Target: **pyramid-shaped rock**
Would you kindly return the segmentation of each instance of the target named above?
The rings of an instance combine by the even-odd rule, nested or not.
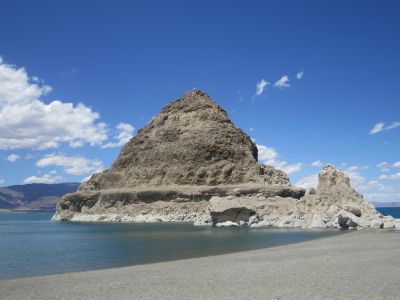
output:
[[[205,93],[194,89],[179,99],[165,106],[160,113],[155,117],[126,144],[110,169],[94,175],[91,179],[80,187],[80,191],[92,191],[112,189],[178,185],[204,185],[208,186],[252,183],[289,184],[286,174],[257,162],[257,148],[248,135],[232,123],[226,112]]]
[[[165,106],[157,116],[126,144],[110,169],[94,175],[85,183],[81,185],[78,192],[65,195],[58,203],[53,220],[120,222],[192,222],[197,225],[236,226],[250,226],[354,228],[365,227],[390,228],[400,228],[400,220],[383,216],[358,193],[351,187],[349,177],[332,166],[325,166],[319,175],[319,186],[304,197],[305,189],[291,186],[285,173],[268,166],[259,164],[257,160],[257,147],[247,135],[233,124],[224,110],[204,93],[198,90],[192,90],[181,98]]]

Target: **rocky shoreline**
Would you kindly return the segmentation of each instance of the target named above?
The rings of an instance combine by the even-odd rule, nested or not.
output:
[[[160,188],[162,187],[139,190],[125,190],[93,192],[79,192],[66,195],[58,204],[58,208],[52,219],[56,221],[95,222],[191,222],[197,225],[266,227],[264,226],[314,228],[335,228],[352,229],[365,227],[380,228],[400,228],[400,220],[388,216],[384,216],[375,209],[373,205],[366,202],[361,195],[351,188],[348,177],[331,166],[326,166],[319,175],[320,183],[318,189],[306,195],[303,189],[291,186],[263,185],[222,186],[214,187],[182,186]]]
[[[94,175],[79,187],[78,192],[66,195],[58,202],[56,212],[52,219],[56,221],[99,222],[191,222],[197,225],[266,227],[339,228],[347,229],[367,227],[378,228],[400,228],[400,221],[388,216],[383,216],[357,192],[351,187],[349,177],[328,164],[320,173],[318,189],[309,191],[307,195],[305,190],[291,185],[288,177],[284,172],[259,163],[257,148],[249,136],[233,124],[224,110],[204,93],[198,90],[193,90],[181,98],[167,105],[157,116],[126,144],[110,169]]]

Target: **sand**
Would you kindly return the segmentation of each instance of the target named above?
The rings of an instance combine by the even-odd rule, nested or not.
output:
[[[272,248],[199,258],[120,268],[0,281],[0,299],[6,299],[222,299],[382,299],[400,299],[400,232],[393,232],[365,229],[327,238]]]

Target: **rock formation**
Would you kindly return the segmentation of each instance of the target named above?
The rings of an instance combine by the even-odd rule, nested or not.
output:
[[[113,189],[159,186],[182,185],[211,186],[250,183],[268,183],[289,184],[288,177],[282,172],[257,163],[257,148],[248,135],[234,125],[224,110],[204,93],[198,90],[193,90],[181,98],[169,104],[126,144],[110,169],[95,175],[80,187],[79,191],[95,191]]]
[[[281,227],[338,228],[344,228],[342,229],[365,227],[386,228],[400,228],[400,220],[396,220],[389,216],[384,216],[377,211],[373,205],[366,202],[360,194],[351,187],[349,177],[345,174],[337,170],[332,166],[328,165],[320,172],[318,177],[319,181],[318,188],[307,195],[285,207],[281,205],[271,213],[271,211],[263,210],[258,212],[261,221],[256,226],[270,225]]]
[[[169,104],[126,144],[110,169],[94,175],[79,187],[78,192],[66,195],[58,204],[53,220],[129,222],[155,222],[162,221],[179,222],[184,221],[193,222],[197,225],[236,226],[323,227],[335,227],[350,228],[362,226],[387,227],[398,223],[384,218],[356,192],[350,187],[349,178],[329,165],[325,167],[319,177],[320,183],[317,190],[306,196],[304,189],[291,186],[286,174],[269,166],[258,163],[257,147],[247,135],[233,124],[224,110],[204,93],[198,90],[193,90],[181,98]]]

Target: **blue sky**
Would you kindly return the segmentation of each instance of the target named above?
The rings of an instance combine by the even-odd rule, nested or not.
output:
[[[400,79],[400,3],[396,1],[199,1],[190,3],[183,1],[4,1],[0,4],[0,177],[1,186],[31,182],[80,181],[94,172],[109,166],[126,140],[160,111],[163,106],[195,87],[205,91],[225,108],[236,125],[244,129],[260,146],[260,158],[289,172],[291,181],[308,187],[315,183],[315,175],[323,164],[332,163],[349,174],[354,184],[371,201],[400,201],[400,134],[400,94],[398,86]]]

